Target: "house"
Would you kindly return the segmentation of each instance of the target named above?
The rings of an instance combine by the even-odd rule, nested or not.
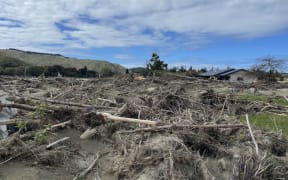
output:
[[[257,82],[258,79],[257,76],[250,72],[244,69],[226,69],[224,70],[211,70],[206,72],[199,75],[197,76],[200,77],[209,79],[220,80],[227,80],[231,82],[239,82],[250,83]]]

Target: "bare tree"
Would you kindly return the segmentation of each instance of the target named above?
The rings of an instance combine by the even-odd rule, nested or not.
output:
[[[282,59],[278,59],[274,57],[270,56],[265,57],[260,59],[258,59],[258,63],[252,67],[252,71],[256,73],[257,73],[257,75],[266,80],[271,81],[275,80],[277,76],[279,73],[280,72],[286,69],[286,60]]]

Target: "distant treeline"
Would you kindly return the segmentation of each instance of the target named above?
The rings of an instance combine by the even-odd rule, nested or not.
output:
[[[60,75],[66,77],[97,77],[100,73],[102,77],[103,76],[111,76],[114,74],[111,68],[107,67],[102,68],[101,72],[98,72],[92,70],[88,70],[86,66],[82,68],[78,69],[71,67],[64,67],[60,65],[46,66],[45,67],[41,66],[32,66],[25,63],[17,59],[7,57],[3,58],[0,57],[0,75],[17,76],[38,76],[42,75],[49,76],[56,76]]]

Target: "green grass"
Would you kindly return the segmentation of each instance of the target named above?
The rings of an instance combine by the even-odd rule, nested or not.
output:
[[[277,105],[283,105],[287,106],[288,105],[288,101],[282,97],[275,97],[264,95],[239,95],[238,98],[239,100],[256,101],[260,102],[271,103]]]
[[[266,112],[264,113],[250,114],[249,117],[250,123],[262,129],[264,129],[271,130],[276,132],[280,130],[282,130],[285,135],[288,136],[288,116],[279,115],[271,113],[266,113]],[[242,122],[246,122],[245,116],[242,116],[241,119]]]

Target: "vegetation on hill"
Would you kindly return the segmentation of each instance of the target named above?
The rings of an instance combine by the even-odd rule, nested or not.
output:
[[[8,57],[0,54],[0,75],[19,76],[38,76],[42,75],[49,76],[56,76],[61,75],[67,77],[95,77],[99,75],[100,74],[103,76],[110,76],[114,74],[114,73],[111,67],[107,66],[108,67],[105,66],[98,72],[94,70],[90,70],[85,66],[81,68],[78,69],[74,67],[63,67],[62,65],[40,66],[26,63],[23,61],[16,58]]]
[[[80,69],[85,67],[86,66],[88,70],[96,71],[97,72],[101,72],[104,68],[105,72],[108,69],[114,73],[123,73],[125,72],[125,68],[120,65],[111,63],[107,61],[93,60],[81,60],[74,58],[70,58],[57,54],[39,53],[27,51],[23,51],[15,49],[7,49],[3,50],[0,50],[0,55],[20,60],[25,63],[29,64],[33,66],[43,66],[41,67],[59,65],[64,67],[65,68],[75,68],[79,70]]]
[[[28,65],[28,64],[18,59],[4,56],[0,54],[0,66],[4,68],[9,67],[15,67],[24,66]]]

